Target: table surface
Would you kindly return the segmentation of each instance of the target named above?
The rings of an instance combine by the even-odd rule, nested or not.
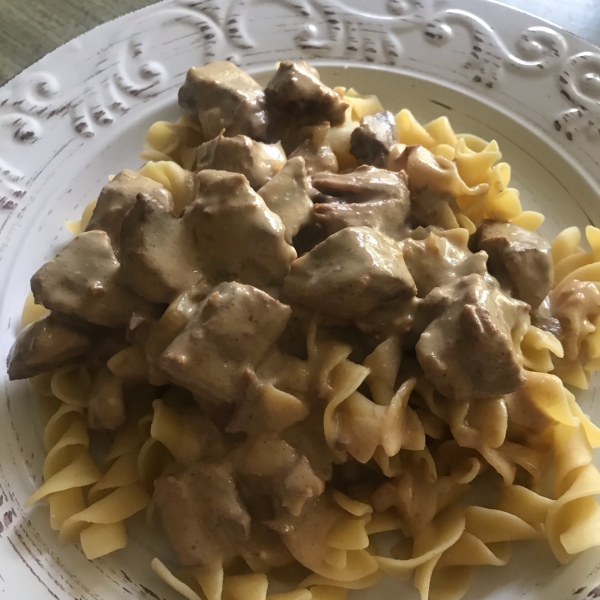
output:
[[[0,0],[0,85],[43,56],[68,40],[99,24],[131,11],[152,3],[147,0],[18,0]],[[503,0],[503,4],[508,4],[544,18],[600,46],[600,0]]]

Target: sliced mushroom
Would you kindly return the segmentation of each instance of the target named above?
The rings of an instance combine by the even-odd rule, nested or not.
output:
[[[315,174],[312,179],[312,185],[321,195],[316,197],[315,201],[322,202],[342,201],[348,203],[357,203],[380,200],[402,200],[408,206],[408,199],[409,193],[405,176],[401,173],[391,172],[385,169],[379,169],[368,166],[362,166],[350,172],[342,174],[324,173]]]
[[[329,235],[346,227],[367,226],[396,239],[403,239],[407,233],[406,222],[410,207],[409,194],[405,179],[402,175],[371,167],[363,166],[352,172],[338,175],[319,174],[313,177],[313,186],[322,194],[315,199],[325,201],[315,205],[316,220],[324,226]]]
[[[110,352],[110,346],[117,348],[119,344],[114,330],[91,325],[83,321],[54,313],[29,325],[21,331],[12,347],[7,359],[8,375],[11,380],[29,378],[41,373],[53,370],[65,365],[80,362],[102,353],[104,349]]]
[[[350,153],[356,158],[359,165],[365,164],[380,168],[386,167],[389,154],[393,145],[397,143],[397,127],[394,115],[388,111],[382,111],[362,118],[359,127],[352,132]]]

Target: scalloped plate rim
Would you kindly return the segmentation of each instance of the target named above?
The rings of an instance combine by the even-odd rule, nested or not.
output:
[[[38,594],[45,587],[47,591],[42,591],[44,600],[51,597],[65,599],[77,596],[75,592],[66,595],[65,587],[60,580],[61,574],[52,570],[56,565],[52,556],[30,554],[29,558],[20,555],[21,563],[12,555],[9,562],[7,552],[9,542],[14,547],[20,543],[20,538],[8,538],[15,532],[14,517],[19,517],[21,512],[10,514],[14,509],[13,497],[2,496],[2,492],[7,493],[6,488],[1,488],[4,470],[18,471],[16,463],[14,467],[7,463],[0,465],[0,553],[3,553],[3,562],[15,567],[14,573],[23,573],[26,578],[19,582],[26,586],[32,585]],[[27,80],[39,74],[41,70],[49,68],[64,59],[67,63],[73,55],[78,56],[82,46],[91,41],[97,43],[104,33],[125,30],[125,25],[134,22],[134,17],[139,16],[141,21],[148,17],[165,9],[180,10],[184,3],[173,0],[163,0],[162,2],[138,9],[106,23],[99,25],[67,42],[38,60],[5,83],[0,89],[0,101],[4,94],[13,91],[22,85],[26,85]],[[544,128],[527,116],[516,112],[495,97],[485,98],[481,91],[481,87],[477,88],[461,80],[445,79],[429,73],[418,73],[418,67],[410,67],[399,65],[391,66],[354,61],[351,66],[376,69],[384,68],[407,74],[416,79],[437,83],[464,94],[472,93],[477,101],[505,114],[542,139],[546,145],[557,141],[557,133],[551,128]],[[534,26],[551,29],[577,48],[578,52],[588,52],[600,55],[600,48],[569,32],[563,28],[535,15],[523,10],[507,6],[496,0],[451,0],[437,3],[437,12],[458,7],[476,7],[478,16],[494,12],[509,15],[519,14],[521,19],[525,19]],[[600,191],[600,172],[595,172],[565,150],[569,146],[562,141],[558,146],[557,152],[593,188]],[[1,219],[0,233],[7,225],[15,231],[9,242],[10,248],[4,250],[20,251],[17,247],[25,233],[20,223],[20,212],[14,210],[16,218]],[[7,444],[0,444],[0,456],[16,460],[27,460],[20,455],[18,438],[12,436]],[[0,598],[9,597],[4,589],[10,585],[11,590],[20,588],[19,584],[15,584],[15,576],[10,579],[0,562]],[[13,265],[7,265],[7,260],[2,261],[0,258],[0,284],[4,285],[15,276]],[[9,407],[1,400],[0,405],[0,432],[7,432],[13,425],[8,423]],[[597,588],[592,587],[600,582],[597,577],[585,582],[585,589],[581,594],[591,596]],[[71,560],[82,552],[78,549],[68,549],[64,552],[57,550],[57,556]],[[46,519],[45,511],[34,510],[25,518],[35,522]],[[315,59],[318,64],[350,63],[342,58],[325,58]],[[298,0],[298,5],[326,5],[328,0]],[[579,151],[581,147],[586,147],[587,141],[580,137],[571,145]],[[3,318],[2,323],[14,328],[9,319],[5,320],[5,308],[2,302],[0,306],[0,314]],[[600,160],[600,145],[595,145],[590,154],[597,158],[596,165]],[[268,63],[264,62],[259,66],[253,66],[247,70],[255,72],[266,69]],[[230,9],[232,4],[244,4],[238,0],[229,0],[220,4]],[[132,584],[141,597],[147,597],[145,589],[136,584]],[[15,482],[16,488],[27,488],[29,482],[20,481]],[[36,177],[31,176],[27,182],[31,184],[31,191],[36,191],[35,184]],[[139,87],[143,91],[139,92],[133,87],[127,93],[133,95],[132,90],[143,98],[146,91]],[[16,184],[27,179],[26,175],[20,179],[9,179],[8,184]],[[4,131],[2,118],[5,117],[0,104],[0,131]],[[158,73],[150,73],[149,78],[161,79],[160,68]],[[122,39],[123,45],[129,46],[133,36]],[[69,131],[69,137],[80,142],[75,131]],[[87,598],[99,597],[88,589],[85,593]],[[343,0],[332,0],[338,9],[344,4]],[[579,106],[576,102],[571,104],[564,104],[563,108],[567,109]],[[97,124],[96,131],[103,132],[105,125]],[[98,135],[93,142],[100,145],[102,136]],[[110,567],[99,580],[103,582],[108,572],[112,572]],[[1,396],[10,396],[6,391],[7,383],[3,380],[5,390]],[[423,5],[431,5],[434,0],[424,0]],[[4,174],[0,169],[0,181],[3,174],[9,176],[10,167]],[[0,159],[2,159],[2,141],[0,137]],[[15,143],[15,148],[20,150],[24,147]],[[2,190],[0,186],[0,202],[3,202]],[[128,82],[121,80],[122,84],[127,88]],[[111,563],[109,560],[108,565],[118,565],[117,561]],[[513,28],[521,32],[519,24]],[[152,95],[145,101],[152,103]],[[245,4],[252,4],[253,0],[248,0]],[[600,95],[596,100],[600,107]],[[211,5],[211,0],[207,0],[205,4]],[[43,541],[42,537],[38,536],[38,541]],[[423,40],[424,48],[428,42]],[[416,0],[410,0],[414,6]],[[135,101],[131,107],[135,110]],[[36,206],[42,201],[36,200]],[[41,196],[41,189],[36,192]],[[35,583],[36,578],[41,587]],[[27,212],[27,204],[23,211]],[[557,88],[556,96],[560,95]],[[565,571],[560,572],[566,577]],[[133,127],[130,122],[127,127]],[[166,105],[163,97],[162,104]],[[29,214],[29,221],[33,220]],[[8,209],[9,214],[14,212]],[[133,76],[132,81],[137,82]],[[19,489],[21,496],[23,490]],[[580,586],[574,585],[573,589]],[[26,467],[30,473],[30,467]],[[118,580],[114,581],[119,585]]]

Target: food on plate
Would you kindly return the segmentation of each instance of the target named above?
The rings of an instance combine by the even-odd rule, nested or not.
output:
[[[422,598],[460,599],[471,585],[476,565],[504,565],[510,559],[510,541],[546,539],[559,562],[600,543],[600,473],[593,463],[592,449],[600,446],[600,430],[585,416],[567,385],[584,388],[600,365],[600,229],[586,228],[590,251],[582,249],[579,229],[569,227],[550,243],[536,231],[544,217],[523,209],[497,144],[454,132],[445,116],[422,126],[406,108],[394,116],[375,98],[342,88],[329,89],[314,68],[302,62],[282,61],[265,89],[230,61],[191,68],[178,96],[185,114],[175,123],[157,122],[149,130],[140,171],[123,170],[108,182],[72,229],[77,235],[31,277],[32,295],[22,316],[27,325],[15,341],[7,363],[10,379],[31,378],[36,389],[61,401],[45,432],[44,483],[27,501],[50,504],[50,523],[64,543],[79,542],[90,559],[126,546],[125,519],[145,509],[149,523],[162,528],[184,570],[175,575],[158,558],[151,563],[157,574],[189,600],[280,599],[346,599],[347,590],[374,586],[384,573],[403,579],[412,575]],[[89,452],[91,430],[107,431],[113,443],[102,461]],[[277,579],[288,583],[289,594],[271,594],[268,585]]]

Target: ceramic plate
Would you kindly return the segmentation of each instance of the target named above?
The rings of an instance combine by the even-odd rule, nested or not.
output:
[[[600,49],[538,18],[483,0],[270,0],[168,0],[105,24],[57,49],[0,89],[0,348],[2,364],[14,339],[31,274],[72,236],[63,225],[95,197],[111,173],[141,165],[137,157],[147,128],[153,121],[177,117],[176,92],[188,68],[214,59],[231,59],[265,82],[278,59],[308,59],[318,66],[327,84],[353,86],[362,92],[378,93],[384,105],[394,111],[407,106],[423,121],[447,114],[456,130],[496,139],[513,170],[513,180],[522,193],[524,208],[542,210],[548,217],[542,232],[550,237],[567,225],[600,224]],[[49,524],[45,505],[25,512],[22,502],[40,482],[44,453],[40,439],[45,417],[25,382],[8,383],[4,375],[0,403],[0,598],[104,600],[129,597],[156,600],[177,597],[151,572],[150,561],[156,555],[168,562],[172,556],[157,535],[132,525],[128,548],[103,559],[89,563],[77,546],[61,547]],[[512,561],[505,568],[481,567],[468,598],[563,600],[600,597],[600,549],[586,553],[560,568],[544,544],[515,543]],[[412,585],[385,580],[375,589],[353,593],[355,599],[419,598]],[[580,396],[584,410],[600,423],[600,407],[593,390]]]

